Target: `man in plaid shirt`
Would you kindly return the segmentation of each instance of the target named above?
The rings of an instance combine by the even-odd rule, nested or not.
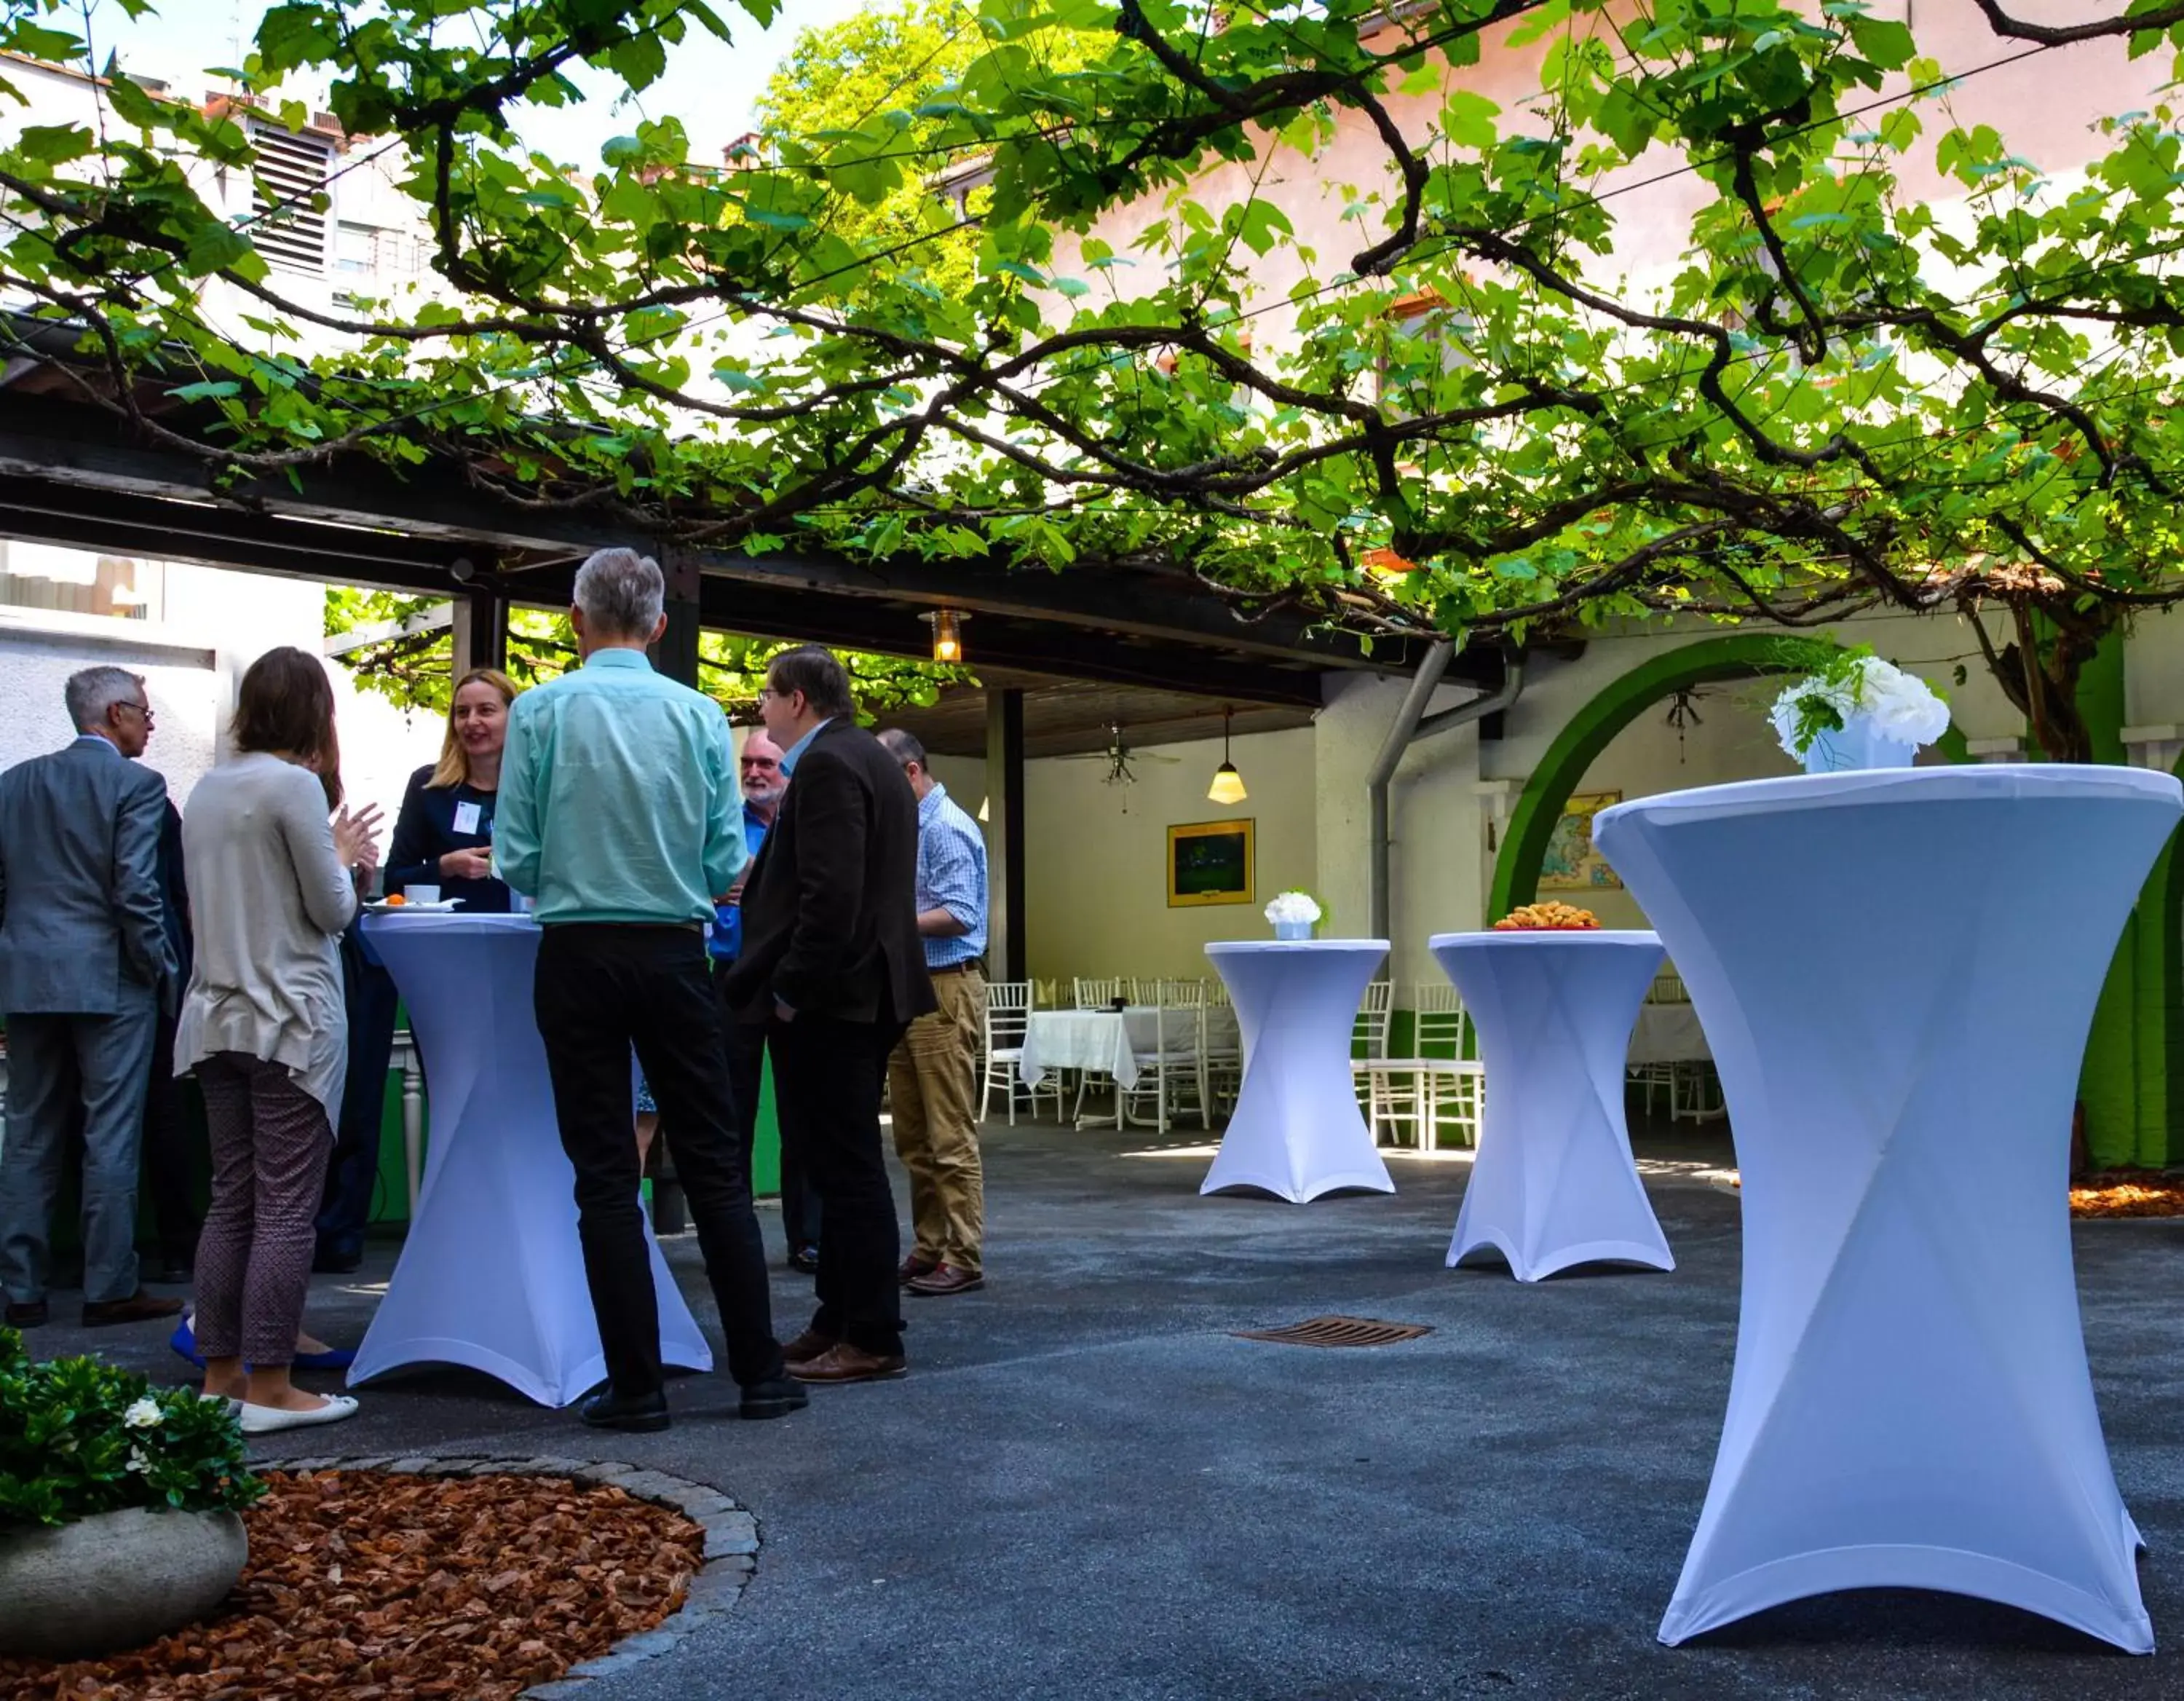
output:
[[[919,800],[916,920],[939,1008],[915,1020],[889,1058],[889,1079],[896,1150],[911,1179],[915,1244],[901,1267],[904,1286],[913,1296],[944,1297],[983,1287],[983,1172],[978,1138],[979,1070],[987,998],[982,961],[987,934],[988,878],[985,846],[979,828],[928,772],[923,746],[907,732],[889,728],[878,738],[899,762]]]

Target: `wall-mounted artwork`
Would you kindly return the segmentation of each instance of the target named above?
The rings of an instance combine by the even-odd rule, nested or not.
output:
[[[1622,800],[1620,791],[1571,795],[1548,843],[1537,885],[1540,891],[1620,890],[1624,884],[1593,845],[1593,819],[1599,812]]]
[[[1170,907],[1252,903],[1254,897],[1255,865],[1254,820],[1249,819],[1174,825],[1168,828],[1168,904]]]

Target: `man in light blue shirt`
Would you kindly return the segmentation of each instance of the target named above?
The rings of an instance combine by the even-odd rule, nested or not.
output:
[[[731,888],[747,858],[727,719],[713,701],[653,672],[644,650],[665,632],[664,581],[657,564],[627,549],[596,552],[577,572],[571,618],[583,666],[518,698],[510,710],[496,817],[494,871],[519,893],[532,895],[543,932],[534,979],[534,1007],[551,1078],[561,1140],[575,1171],[580,1240],[610,1384],[582,1407],[587,1425],[633,1431],[668,1428],[651,1252],[639,1201],[641,1164],[632,1128],[629,1056],[633,1046],[675,1144],[676,1161],[718,1307],[744,1418],[778,1417],[808,1403],[800,1386],[788,1379],[772,1326],[767,1277],[706,961],[715,895]]]
[[[988,996],[981,962],[988,934],[988,877],[985,846],[979,828],[929,772],[923,745],[907,732],[889,728],[878,740],[897,759],[919,802],[916,922],[940,1008],[914,1021],[889,1058],[889,1079],[896,1147],[910,1180],[916,1245],[902,1268],[905,1291],[918,1297],[949,1297],[983,1287],[983,1170],[977,1132],[983,1097],[978,1079]]]

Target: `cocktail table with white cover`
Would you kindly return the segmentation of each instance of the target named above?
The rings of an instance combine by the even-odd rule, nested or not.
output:
[[[1230,991],[1240,1027],[1245,1068],[1237,1104],[1201,1193],[1240,1187],[1258,1188],[1298,1203],[1343,1187],[1393,1192],[1395,1187],[1358,1107],[1351,1058],[1351,1035],[1365,990],[1389,952],[1386,940],[1218,941],[1205,947]]]
[[[431,1129],[421,1201],[392,1278],[348,1376],[354,1386],[408,1364],[444,1362],[482,1370],[547,1406],[567,1406],[607,1375],[579,1244],[572,1169],[560,1146],[543,1048],[533,1017],[532,979],[540,929],[528,915],[391,914],[368,916],[363,926],[406,1002],[427,1076]],[[711,1353],[647,1228],[665,1364],[709,1370]]]
[[[1614,1260],[1674,1269],[1674,1263],[1634,1165],[1624,1113],[1625,1055],[1635,1018],[1663,957],[1659,940],[1650,932],[1593,929],[1463,933],[1434,936],[1429,945],[1474,1021],[1489,1088],[1477,1153],[1446,1258],[1449,1267],[1490,1246],[1502,1252],[1518,1281],[1533,1281],[1580,1263]]]
[[[2175,778],[2129,768],[2009,765],[1848,772],[1727,785],[1643,799],[1602,812],[1595,839],[1661,934],[1705,1023],[1730,1108],[1742,1179],[1743,1302],[1727,1413],[1708,1496],[1659,1637],[1670,1644],[1789,1599],[1852,1587],[1923,1587],[1996,1600],[2059,1620],[2135,1653],[2153,1646],[2134,1565],[2139,1537],[2116,1489],[2090,1385],[2073,1276],[2066,1161],[2084,1040],[2123,923],[2184,804]]]

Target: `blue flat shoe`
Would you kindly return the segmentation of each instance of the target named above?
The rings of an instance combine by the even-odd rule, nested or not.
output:
[[[354,1349],[330,1348],[323,1353],[298,1353],[292,1362],[295,1369],[324,1371],[345,1370],[352,1366],[356,1354]],[[204,1360],[198,1352],[193,1332],[192,1313],[186,1313],[170,1336],[170,1343],[174,1351],[198,1369],[204,1369]]]

